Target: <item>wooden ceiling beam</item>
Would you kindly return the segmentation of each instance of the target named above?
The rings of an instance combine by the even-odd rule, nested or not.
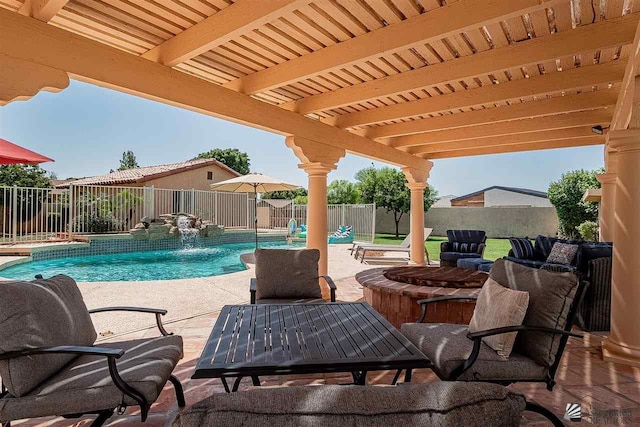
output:
[[[495,147],[473,148],[461,150],[435,153],[428,155],[423,156],[431,160],[440,159],[483,155],[509,153],[553,149],[588,146],[593,145],[601,145],[605,143],[605,136],[599,135],[585,137],[555,140],[505,146],[501,147]]]
[[[470,140],[478,138],[491,137],[532,132],[547,131],[575,127],[600,125],[604,127],[609,126],[613,115],[613,108],[578,112],[534,118],[487,124],[449,130],[429,132],[393,138],[383,142],[395,148],[400,148],[416,146],[421,146],[425,144],[440,143],[449,141]]]
[[[636,29],[635,36],[631,51],[627,63],[617,103],[614,112],[612,124],[610,130],[621,130],[627,128],[631,117],[631,112],[634,94],[634,80],[640,69],[640,22]]]
[[[347,128],[424,115],[451,111],[533,96],[542,96],[548,93],[585,88],[596,85],[607,85],[621,80],[624,73],[624,63],[620,61],[613,61],[603,64],[593,65],[527,78],[519,79],[508,82],[426,98],[415,101],[402,103],[325,119],[327,123],[343,128]]]
[[[249,94],[254,94],[308,78],[319,73],[337,70],[351,63],[373,59],[405,50],[417,45],[451,36],[532,12],[566,2],[566,0],[494,0],[490,2],[483,0],[461,0],[402,21],[319,50],[227,83],[226,87]]]
[[[467,80],[480,75],[494,73],[553,60],[563,57],[588,51],[595,51],[607,48],[614,48],[632,43],[637,25],[640,19],[640,13],[634,13],[621,18],[604,21],[555,34],[548,37],[537,38],[424,67],[328,92],[281,104],[281,107],[304,114],[336,108],[409,91],[460,80]]]
[[[371,139],[383,139],[396,136],[415,134],[425,132],[461,128],[478,125],[530,118],[602,108],[615,105],[618,92],[617,87],[612,89],[586,92],[575,94],[503,106],[416,120],[365,129],[358,133]]]
[[[295,10],[311,2],[313,0],[270,0],[266,1],[238,0],[234,3],[182,32],[143,54],[142,57],[169,66],[175,66],[225,43],[243,34],[260,27],[269,22]]]
[[[428,169],[429,162],[421,158],[303,116],[260,101],[171,68],[136,56],[65,30],[18,14],[4,9],[0,9],[0,54],[66,72],[73,78],[112,89],[236,122],[288,136],[296,135],[337,147],[352,153],[397,165]]]
[[[431,158],[430,154],[435,153],[471,149],[493,147],[499,147],[547,141],[560,140],[575,138],[581,138],[598,136],[592,132],[590,125],[584,127],[560,129],[549,131],[532,132],[494,137],[477,138],[469,140],[454,141],[433,143],[417,147],[411,147],[407,150],[413,154],[427,155],[425,157]]]
[[[24,2],[18,10],[18,13],[27,16],[37,19],[43,22],[48,22],[67,4],[68,0],[25,0]]]

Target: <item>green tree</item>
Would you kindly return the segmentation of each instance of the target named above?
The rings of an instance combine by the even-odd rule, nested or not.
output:
[[[120,167],[116,170],[120,171],[137,168],[139,167],[135,154],[131,151],[130,150],[122,153],[122,158],[120,161]]]
[[[568,238],[576,238],[579,234],[576,227],[586,221],[592,221],[596,222],[598,217],[598,210],[597,203],[593,202],[583,201],[582,198],[586,190],[592,188],[600,188],[600,184],[596,178],[596,174],[601,171],[589,171],[581,169],[563,174],[560,180],[551,183],[548,192],[548,196],[550,201],[556,208],[559,220],[559,228],[560,234]]]
[[[224,149],[216,148],[209,151],[198,154],[197,158],[211,159],[212,158],[217,160],[234,170],[242,175],[247,175],[250,171],[250,161],[247,153],[246,153],[234,148],[230,148]]]
[[[47,171],[36,165],[2,165],[0,168],[0,186],[34,187],[39,188],[52,188],[51,181],[48,175]],[[8,207],[4,211],[4,218],[5,224],[9,219],[11,214],[15,214],[23,221],[28,221],[40,212],[44,200],[47,196],[44,192],[40,192],[21,190],[17,190],[17,212],[12,212],[13,207],[12,203],[12,192],[0,191],[0,204]]]
[[[294,200],[298,197],[302,197],[302,196],[306,197],[308,194],[307,190],[303,188],[297,188],[299,189],[284,191],[279,191],[267,192],[262,194],[262,199],[277,199],[290,200]]]
[[[407,181],[403,173],[396,169],[388,167],[377,169],[370,167],[357,172],[356,177],[360,194],[360,200],[365,203],[375,203],[379,207],[385,208],[388,212],[392,212],[394,216],[396,237],[399,237],[399,223],[403,215],[410,212],[410,190],[406,185]],[[424,190],[424,210],[427,211],[437,199],[437,192],[434,188],[429,186]]]
[[[330,204],[354,204],[358,203],[360,196],[357,186],[353,183],[346,180],[335,180],[328,185],[327,190],[327,202]]]

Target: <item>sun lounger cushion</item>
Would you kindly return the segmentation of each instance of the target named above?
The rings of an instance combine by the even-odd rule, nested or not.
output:
[[[261,299],[322,298],[319,281],[318,265],[320,254],[317,249],[291,250],[287,249],[256,249],[255,253],[256,263],[256,299]]]
[[[58,275],[48,279],[41,279],[30,282],[18,281],[0,282],[0,353],[32,348],[64,345],[81,346],[92,346],[96,338],[96,332],[80,292],[74,280],[68,276]],[[62,355],[39,355],[14,359],[0,362],[0,376],[12,396],[22,396],[56,373],[77,356],[60,354]]]
[[[84,355],[75,359],[55,375],[23,397],[0,399],[0,422],[6,422],[10,420],[46,416],[54,414],[67,414],[93,412],[97,410],[114,408],[123,403],[127,405],[138,405],[129,397],[124,395],[114,384],[110,376],[106,357]],[[166,336],[150,339],[142,339],[120,342],[99,343],[100,347],[124,349],[125,353],[117,362],[118,371],[124,380],[143,395],[149,403],[156,400],[183,353],[183,345],[181,336]]]
[[[533,269],[514,262],[503,260],[496,260],[490,273],[490,277],[501,285],[516,290],[529,292],[529,305],[523,322],[524,326],[538,326],[552,328],[560,328],[564,326],[578,286],[578,279],[575,273],[569,272],[554,272],[543,269]],[[553,364],[559,346],[560,336],[541,332],[519,332],[514,349],[532,358],[542,365],[549,366]]]
[[[390,427],[397,426],[484,427],[489,426],[496,427],[519,426],[526,403],[524,396],[499,385],[457,382],[441,382],[430,384],[406,384],[394,387],[325,385],[321,386],[306,386],[259,389],[236,393],[216,393],[179,414],[173,423],[173,427],[192,427],[208,425],[231,426],[249,425],[260,426],[275,425],[288,427],[293,426],[351,426]]]
[[[473,346],[473,341],[467,338],[468,329],[467,325],[453,324],[423,323],[408,323],[401,326],[401,333],[418,347],[434,364],[433,369],[440,378],[449,378],[453,371],[462,365],[471,353]],[[548,369],[538,364],[532,359],[515,351],[511,353],[509,359],[505,359],[483,342],[476,362],[457,379],[474,381],[478,379],[489,380],[524,379],[544,379]]]

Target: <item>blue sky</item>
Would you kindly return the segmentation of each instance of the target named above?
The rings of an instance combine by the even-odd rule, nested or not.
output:
[[[292,151],[284,145],[284,137],[189,111],[72,80],[68,88],[57,94],[43,92],[27,102],[14,102],[0,109],[0,137],[56,159],[54,163],[44,163],[44,168],[57,174],[59,178],[88,176],[106,173],[117,168],[123,151],[133,150],[141,166],[176,162],[195,157],[199,153],[214,148],[237,148],[249,154],[252,170],[306,186],[306,175],[296,167],[298,162]],[[563,172],[580,168],[593,169],[603,166],[602,146],[587,147],[461,158],[435,161],[429,181],[441,195],[453,194],[461,195],[493,185],[514,186],[546,191],[550,182],[558,179]],[[357,170],[371,165],[371,160],[348,154],[329,176],[329,180],[342,179],[352,180]]]

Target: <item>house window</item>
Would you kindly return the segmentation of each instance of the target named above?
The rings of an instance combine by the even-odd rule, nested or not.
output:
[[[212,171],[208,171],[207,174],[207,180],[213,180],[213,173]]]

